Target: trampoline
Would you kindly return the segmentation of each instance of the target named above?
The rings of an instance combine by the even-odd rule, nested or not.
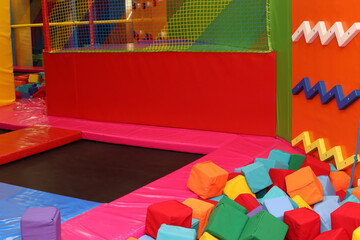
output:
[[[194,161],[204,155],[137,147],[133,147],[85,140],[81,140],[13,162],[0,166],[0,182],[16,185],[62,195],[98,202],[110,202],[131,192],[170,173]]]

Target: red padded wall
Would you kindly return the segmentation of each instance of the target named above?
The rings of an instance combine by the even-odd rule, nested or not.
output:
[[[49,115],[72,117],[92,120],[153,125],[227,132],[275,136],[276,116],[276,88],[275,53],[262,54],[246,53],[187,53],[161,52],[159,53],[44,53],[47,85],[47,91],[48,111]]]

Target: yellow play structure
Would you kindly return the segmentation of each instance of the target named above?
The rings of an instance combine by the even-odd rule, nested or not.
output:
[[[0,106],[8,105],[15,101],[14,81],[13,70],[12,47],[11,39],[10,14],[10,1],[3,1],[0,5]]]

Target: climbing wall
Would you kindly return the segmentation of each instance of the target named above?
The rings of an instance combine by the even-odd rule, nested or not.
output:
[[[292,131],[292,135],[296,143],[300,143],[306,134],[299,135],[305,131],[309,132],[308,145],[318,139],[320,140],[307,149],[317,153],[315,145],[323,150],[320,157],[330,159],[334,153],[342,155],[341,159],[346,160],[341,167],[352,164],[351,156],[355,154],[360,108],[360,90],[359,80],[360,72],[360,35],[358,35],[360,28],[358,13],[360,9],[360,2],[356,0],[340,1],[328,1],[294,0],[293,5],[292,27],[293,53],[292,59],[293,63]],[[337,145],[341,148],[341,153],[333,149]]]

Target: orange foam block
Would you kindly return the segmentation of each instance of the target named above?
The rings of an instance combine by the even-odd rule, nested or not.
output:
[[[221,195],[222,193],[228,178],[228,172],[223,169],[210,161],[205,161],[207,162],[202,162],[194,165],[191,170],[189,178],[187,183],[187,187],[196,194],[203,199],[205,199]]]
[[[292,198],[298,195],[310,205],[311,205],[323,200],[323,189],[321,184],[311,168],[308,166],[299,170],[285,177],[286,186],[287,188],[287,192],[290,196]]]
[[[131,237],[126,240],[138,240],[138,239]]]
[[[209,218],[210,214],[214,208],[215,206],[212,204],[199,199],[190,198],[186,200],[182,203],[193,209],[193,213],[192,217],[199,220],[198,238],[200,238],[204,230]]]
[[[329,175],[330,180],[332,183],[336,192],[341,190],[346,191],[348,188],[350,184],[351,178],[346,172],[342,171],[337,171],[335,172],[331,172]]]
[[[79,131],[69,130],[57,128],[49,127],[44,127],[36,126],[22,129],[0,135],[0,165],[42,152],[48,150],[73,142],[81,139],[83,134]]]

